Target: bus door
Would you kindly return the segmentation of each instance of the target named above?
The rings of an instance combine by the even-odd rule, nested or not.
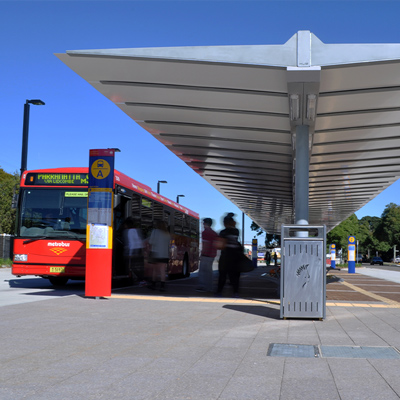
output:
[[[113,213],[114,217],[113,230],[113,277],[121,276],[126,274],[125,271],[123,251],[124,250],[123,235],[123,226],[125,219],[129,216],[131,207],[131,199],[128,195],[116,194],[114,198],[114,211]]]

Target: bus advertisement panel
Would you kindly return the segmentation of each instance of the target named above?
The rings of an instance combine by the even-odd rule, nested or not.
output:
[[[14,240],[12,273],[17,276],[34,275],[47,278],[55,285],[63,285],[70,279],[84,279],[86,263],[86,227],[88,219],[88,168],[64,168],[44,170],[26,171],[22,174],[18,206],[16,234]],[[198,214],[152,191],[151,188],[115,170],[114,174],[113,205],[113,257],[112,274],[114,280],[123,279],[132,280],[131,272],[127,271],[123,256],[123,232],[124,221],[129,217],[133,217],[142,231],[144,241],[143,255],[145,260],[143,273],[146,277],[151,266],[147,262],[147,240],[154,226],[154,221],[162,219],[166,222],[171,234],[170,259],[167,272],[170,275],[180,275],[187,276],[198,268],[199,252],[199,218]]]

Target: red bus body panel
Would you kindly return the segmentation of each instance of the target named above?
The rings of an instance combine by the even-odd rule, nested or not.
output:
[[[29,275],[52,276],[59,276],[60,272],[51,272],[49,268],[60,267],[65,267],[65,271],[60,275],[85,278],[86,243],[81,241],[40,239],[24,244],[23,241],[29,241],[29,239],[16,238],[14,241],[14,254],[28,254],[28,258],[27,262],[13,262],[12,271],[13,275]]]

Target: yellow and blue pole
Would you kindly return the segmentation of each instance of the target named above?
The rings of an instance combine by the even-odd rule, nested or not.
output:
[[[258,242],[256,238],[253,238],[252,241],[252,257],[253,267],[256,268],[257,268],[258,250]]]
[[[355,273],[355,269],[356,257],[355,252],[356,254],[356,240],[355,236],[349,236],[348,239],[348,273]]]
[[[331,244],[330,246],[331,262],[331,268],[335,269],[336,267],[336,246],[335,244]]]

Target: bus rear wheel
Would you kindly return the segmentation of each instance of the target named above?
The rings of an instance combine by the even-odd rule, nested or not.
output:
[[[53,286],[65,286],[68,281],[68,278],[64,277],[50,277],[48,278],[50,282]]]
[[[185,277],[189,277],[190,275],[189,264],[187,256],[185,256],[183,261],[182,274]]]

